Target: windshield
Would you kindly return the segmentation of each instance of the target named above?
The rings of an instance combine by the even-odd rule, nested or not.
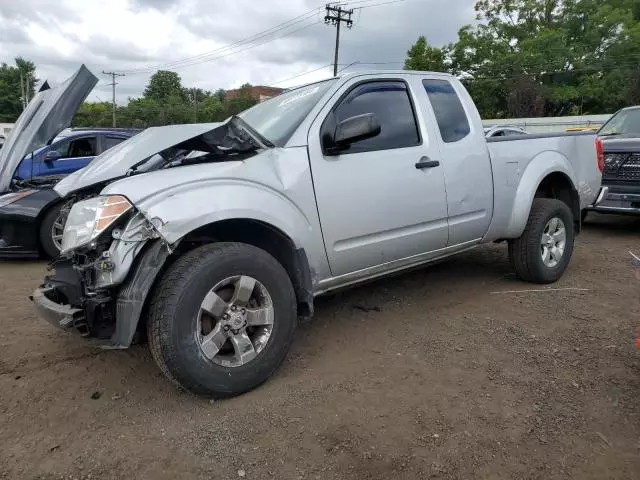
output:
[[[622,110],[613,116],[600,130],[598,134],[603,136],[610,135],[634,134],[640,136],[640,108],[633,108],[635,109]]]
[[[238,115],[243,120],[264,137],[277,146],[283,146],[320,98],[330,87],[335,79],[325,81],[298,88],[285,93],[259,104]]]

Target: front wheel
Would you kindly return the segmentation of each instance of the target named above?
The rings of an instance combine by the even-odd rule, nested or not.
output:
[[[48,258],[56,258],[60,253],[62,246],[62,240],[66,218],[69,210],[63,209],[63,204],[59,203],[51,208],[44,216],[40,225],[39,237],[41,248]]]
[[[162,278],[150,304],[147,327],[150,347],[154,358],[167,377],[193,393],[218,398],[235,396],[257,387],[271,376],[284,359],[293,340],[297,319],[295,294],[288,274],[279,262],[266,252],[250,245],[238,243],[217,243],[196,248],[177,260]]]
[[[569,264],[572,255],[574,243],[574,221],[572,212],[564,202],[553,199],[538,198],[534,199],[529,218],[524,231],[520,238],[509,241],[509,257],[518,277],[523,280],[535,283],[545,284],[554,282],[561,278]]]

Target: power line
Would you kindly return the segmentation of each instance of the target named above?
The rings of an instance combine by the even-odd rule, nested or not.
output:
[[[362,9],[379,6],[396,3],[400,3],[406,0],[391,0],[384,2],[371,4],[358,7],[355,7],[355,9]]]
[[[124,70],[125,73],[142,73],[150,70],[165,69],[170,68],[200,60],[210,56],[248,44],[260,39],[274,34],[287,29],[297,24],[310,20],[319,13],[321,6],[314,9],[310,10],[287,21],[265,30],[227,45],[204,53],[174,61],[138,69]]]
[[[328,67],[334,65],[330,63],[309,71],[298,74],[293,76],[270,83],[270,85],[276,85],[297,78],[313,73]]]
[[[333,6],[327,3],[326,8],[325,23],[330,24],[336,27],[336,35],[334,59],[334,77],[337,76],[338,61],[339,53],[340,29],[341,24],[345,23],[348,28],[351,28],[353,24],[352,16],[354,9],[346,10],[339,6]]]
[[[322,7],[317,7],[287,21],[253,35],[214,50],[193,56],[174,61],[141,68],[120,70],[123,74],[138,74],[149,73],[155,70],[162,69],[169,69],[174,70],[191,66],[215,60],[251,49],[293,34],[303,29],[308,28],[316,24],[317,22],[307,23],[300,28],[276,36],[258,44],[250,45],[256,41],[273,35],[288,29],[295,25],[305,22],[312,19],[317,15]],[[356,9],[366,8],[391,3],[397,3],[404,0],[394,0],[390,2],[367,4],[367,3],[375,0],[357,0],[354,2],[347,2],[357,4],[364,3],[366,4]],[[246,48],[239,49],[237,48],[247,45]]]
[[[175,70],[213,61],[222,58],[249,50],[266,44],[284,37],[289,36],[302,30],[316,25],[320,23],[319,21],[314,21],[298,28],[287,32],[259,43],[254,44],[250,44],[244,48],[227,52],[219,55],[201,59],[178,65],[160,68],[163,69],[168,69]],[[155,68],[135,71],[133,74],[149,73],[155,70]]]

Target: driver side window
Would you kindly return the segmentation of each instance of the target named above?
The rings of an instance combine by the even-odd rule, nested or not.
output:
[[[96,156],[96,148],[97,144],[96,137],[87,137],[83,138],[79,138],[71,140],[64,140],[55,145],[55,149],[60,153],[60,158],[72,158],[92,156]]]
[[[416,120],[406,84],[401,81],[379,81],[363,83],[353,88],[339,103],[325,121],[322,130],[326,132],[334,131],[337,124],[349,118],[360,115],[374,113],[381,125],[381,133],[374,137],[355,142],[341,154],[357,153],[380,150],[393,149],[415,146],[421,143]]]

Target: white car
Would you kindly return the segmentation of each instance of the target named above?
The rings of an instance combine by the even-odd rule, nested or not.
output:
[[[495,126],[491,127],[485,127],[484,129],[485,137],[489,138],[490,137],[517,136],[529,134],[525,130],[519,127],[511,126]]]

